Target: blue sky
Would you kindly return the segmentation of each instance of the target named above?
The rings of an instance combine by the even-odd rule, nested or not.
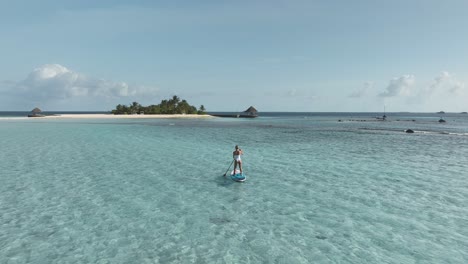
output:
[[[4,1],[0,0],[0,110],[29,110],[37,106],[44,110],[77,110],[82,111],[111,110],[118,104],[129,104],[135,100],[144,105],[155,104],[176,94],[197,107],[203,104],[208,111],[241,111],[252,105],[261,111],[382,111],[385,104],[387,111],[433,112],[441,110],[457,112],[468,111],[468,1],[461,0],[439,1],[428,0],[420,1],[303,1],[299,0],[203,1]]]

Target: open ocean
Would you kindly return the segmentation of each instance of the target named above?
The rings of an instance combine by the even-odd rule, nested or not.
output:
[[[24,113],[0,113],[0,263],[336,263],[468,263],[468,114],[387,113],[388,121],[377,121],[374,117],[383,113],[262,113],[255,119],[218,118],[196,119],[26,119]],[[223,176],[231,162],[233,148],[237,144],[244,150],[243,163],[247,181],[239,184]],[[405,133],[405,129],[414,129],[414,134]],[[438,123],[441,116],[448,122]]]

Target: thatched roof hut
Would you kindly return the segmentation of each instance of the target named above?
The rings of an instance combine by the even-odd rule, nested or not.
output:
[[[37,108],[34,108],[28,116],[29,117],[43,117],[46,115],[41,114],[42,112],[40,109],[36,107]]]
[[[247,117],[257,117],[258,115],[258,111],[252,106],[251,106],[246,110],[243,112],[246,113],[242,116]]]
[[[257,115],[258,113],[258,111],[252,106],[251,106],[246,110],[244,111],[245,113]]]
[[[31,111],[31,113],[35,113],[35,114],[43,112],[38,108],[37,107],[35,108]]]

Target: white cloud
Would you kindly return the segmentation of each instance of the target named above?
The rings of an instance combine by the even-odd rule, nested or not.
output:
[[[431,83],[427,89],[423,90],[425,92],[429,94],[430,95],[434,93],[447,93],[455,95],[460,94],[464,89],[465,85],[464,83],[457,80],[455,76],[445,71],[444,71],[439,74],[439,75],[435,77],[433,82]]]
[[[450,89],[449,90],[450,93],[457,95],[461,94],[465,89],[465,84],[462,82],[455,81],[452,85]]]
[[[417,93],[412,96],[404,99],[408,99],[407,103],[413,107],[418,107],[422,111],[437,111],[441,110],[458,112],[456,111],[466,111],[466,103],[468,94],[466,92],[465,83],[457,79],[455,75],[446,71],[443,71],[424,85],[420,85]]]
[[[403,95],[409,95],[410,93],[410,88],[414,85],[415,81],[415,79],[413,75],[403,75],[403,76],[396,78],[392,79],[384,92],[380,93],[379,96],[384,97],[391,97]]]
[[[363,87],[351,93],[348,97],[353,98],[358,98],[362,97],[366,94],[368,90],[373,88],[375,83],[368,81],[364,83]]]
[[[454,97],[463,96],[465,89],[465,84],[457,79],[454,75],[446,71],[443,71],[432,80],[429,85],[420,88],[419,93],[414,97],[412,101],[417,103],[421,103],[425,102],[428,103],[435,104],[436,102],[450,100],[448,99]]]
[[[98,97],[105,98],[117,98],[135,96],[157,95],[158,89],[148,87],[133,87],[124,82],[116,82],[89,77],[83,74],[72,71],[61,65],[57,64],[47,64],[35,69],[22,81],[15,83],[9,85],[9,93],[18,96],[36,101],[41,100],[49,101],[54,100],[63,100],[75,98],[94,98]]]
[[[435,90],[441,87],[445,81],[451,78],[451,76],[448,72],[444,71],[439,75],[435,77],[433,82],[428,88],[426,91],[429,93],[431,93]]]

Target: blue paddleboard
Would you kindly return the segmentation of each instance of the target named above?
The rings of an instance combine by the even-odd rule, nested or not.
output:
[[[236,171],[232,171],[231,174],[231,179],[238,182],[242,182],[246,180],[246,177],[244,173],[240,174],[240,170],[236,169]]]

